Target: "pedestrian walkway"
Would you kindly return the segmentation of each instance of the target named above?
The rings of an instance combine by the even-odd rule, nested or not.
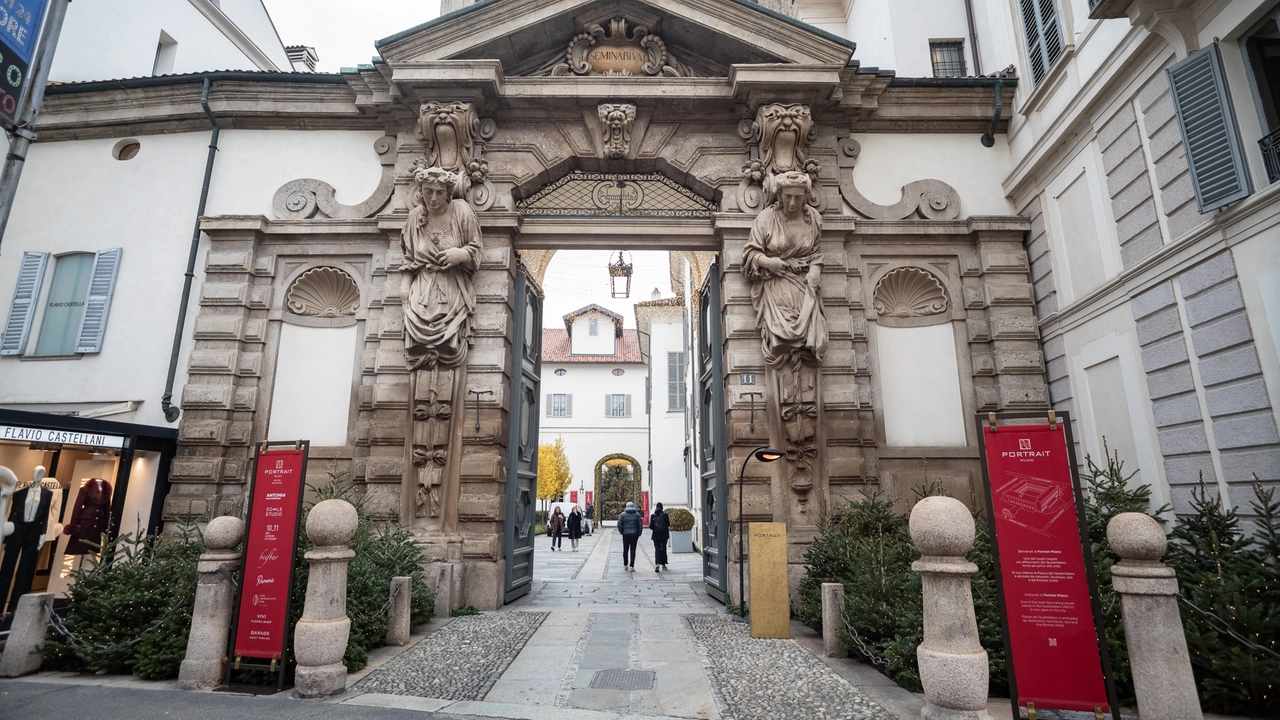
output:
[[[359,706],[430,711],[462,716],[570,720],[613,720],[664,717],[710,720],[776,720],[780,717],[802,717],[817,720],[893,720],[893,716],[834,673],[823,662],[791,640],[753,640],[747,625],[733,622],[703,589],[701,555],[694,553],[670,554],[670,570],[658,572],[652,562],[652,544],[645,534],[634,573],[622,568],[620,538],[612,528],[584,537],[578,551],[550,551],[550,538],[538,538],[535,553],[535,582],[528,595],[498,612],[458,618],[360,681],[340,702]]]

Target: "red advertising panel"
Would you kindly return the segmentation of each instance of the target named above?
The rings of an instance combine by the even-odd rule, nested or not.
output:
[[[983,425],[989,509],[1006,624],[1006,640],[1016,705],[1084,711],[1110,711],[1108,684],[1104,679],[1103,660],[1096,630],[1090,571],[1086,566],[1082,543],[1080,515],[1065,429],[1069,418],[1051,425]]]
[[[642,491],[642,508],[641,510],[643,518],[642,523],[647,528],[650,514],[650,500],[648,491]]]
[[[570,497],[570,502],[577,505],[578,499],[578,491],[570,491],[569,495]]]
[[[593,504],[593,491],[585,491],[586,501],[587,504]]]
[[[287,449],[266,450],[258,452],[252,493],[234,646],[233,657],[270,659],[283,657],[288,631],[290,592],[307,452],[291,444]]]

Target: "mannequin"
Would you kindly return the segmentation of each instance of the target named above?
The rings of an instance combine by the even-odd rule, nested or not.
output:
[[[43,488],[50,490],[53,494],[50,505],[46,533],[40,540],[41,547],[50,542],[56,542],[63,530],[63,526],[60,521],[63,496],[61,483],[55,478],[46,478],[40,483]]]
[[[92,542],[95,546],[102,542],[101,537],[108,527],[112,492],[112,484],[101,478],[93,478],[86,481],[79,491],[73,512],[69,522],[65,526],[62,532],[71,537],[64,552],[69,555],[95,554],[98,548],[86,544]]]
[[[7,520],[10,508],[11,497],[17,486],[17,477],[8,467],[0,466],[0,537],[7,536],[14,531],[14,525]]]
[[[38,465],[33,472],[33,484],[14,493],[8,521],[13,525],[13,532],[4,538],[4,556],[0,568],[0,595],[7,591],[12,581],[13,588],[3,609],[5,615],[16,607],[18,598],[29,592],[36,568],[37,556],[48,527],[49,513],[54,493],[41,485],[47,469]]]

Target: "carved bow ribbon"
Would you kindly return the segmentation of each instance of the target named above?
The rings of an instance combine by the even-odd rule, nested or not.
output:
[[[785,454],[788,461],[806,470],[816,458],[817,452],[816,446],[812,444],[804,445],[793,445],[787,448]]]
[[[789,442],[799,443],[815,435],[814,423],[818,413],[816,404],[806,403],[788,405],[783,408],[782,414]]]
[[[413,415],[416,420],[425,421],[435,419],[447,421],[451,415],[451,406],[444,403],[435,403],[434,405],[428,404],[421,404],[414,408]]]
[[[444,466],[447,461],[447,450],[439,449],[434,450],[414,449],[412,455],[413,464],[420,467],[426,465],[429,461],[438,466]]]
[[[784,421],[790,421],[794,419],[806,417],[813,419],[817,419],[817,407],[813,404],[797,404],[787,406],[783,409],[782,414]]]

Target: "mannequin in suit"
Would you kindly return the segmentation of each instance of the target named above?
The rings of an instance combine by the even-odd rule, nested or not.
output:
[[[3,539],[4,556],[0,566],[0,594],[8,590],[12,581],[13,588],[3,609],[6,614],[16,609],[18,598],[29,591],[35,573],[38,554],[48,527],[49,513],[54,493],[40,484],[46,473],[44,466],[37,466],[34,471],[33,484],[14,493],[8,518],[15,530]]]

